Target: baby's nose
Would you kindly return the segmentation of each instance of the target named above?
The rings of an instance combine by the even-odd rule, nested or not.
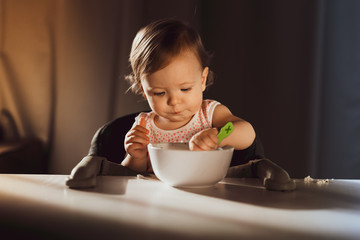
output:
[[[168,100],[168,104],[171,105],[175,105],[180,103],[181,101],[179,96],[175,95],[171,95]]]

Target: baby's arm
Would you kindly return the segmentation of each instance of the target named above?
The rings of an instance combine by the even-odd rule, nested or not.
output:
[[[280,191],[293,190],[296,188],[295,182],[291,179],[286,171],[274,163],[267,159],[259,159],[248,162],[250,163],[237,166],[229,170],[227,177],[245,177],[241,174],[249,174],[250,169],[250,175],[254,174],[258,176],[267,189]],[[233,132],[220,143],[220,146],[230,145],[231,146],[238,150],[242,150],[247,148],[254,142],[255,136],[255,132],[251,124],[244,120],[232,115],[229,109],[222,105],[218,105],[215,109],[213,117],[213,124],[216,128],[220,128],[228,122],[232,122],[234,126]]]
[[[223,105],[219,105],[214,109],[213,120],[213,126],[219,129],[224,126],[228,122],[232,122],[234,127],[233,132],[220,143],[220,146],[224,146],[229,145],[233,147],[238,150],[242,150],[248,148],[253,142],[255,138],[255,133],[254,129],[250,123],[244,120],[233,115],[227,107]]]
[[[149,131],[145,128],[145,119],[141,118],[138,124],[134,125],[128,132],[125,137],[124,143],[127,154],[125,158],[121,164],[129,168],[134,171],[139,172],[145,172],[148,168],[149,160],[147,150],[147,146],[149,142],[149,139],[147,135]]]
[[[206,129],[199,132],[192,137],[189,143],[190,150],[211,150],[215,149],[219,146],[224,146],[229,145],[233,147],[238,150],[242,150],[248,148],[253,142],[255,138],[255,132],[251,124],[246,121],[239,118],[233,115],[228,108],[223,105],[218,105],[215,109],[213,115],[213,128]],[[233,132],[227,137],[218,145],[218,137],[217,139],[218,129],[222,128],[227,122],[232,122],[234,127]]]

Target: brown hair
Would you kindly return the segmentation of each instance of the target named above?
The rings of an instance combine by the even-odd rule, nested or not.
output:
[[[129,59],[132,69],[132,73],[125,78],[131,83],[130,89],[134,92],[138,94],[142,93],[140,85],[141,77],[151,74],[167,66],[172,58],[177,55],[183,50],[192,50],[198,58],[200,63],[203,68],[208,67],[210,63],[211,56],[205,49],[203,45],[199,34],[192,28],[183,22],[173,19],[164,19],[152,23],[139,30],[133,41]],[[207,82],[207,87],[213,83],[213,73],[209,70]]]

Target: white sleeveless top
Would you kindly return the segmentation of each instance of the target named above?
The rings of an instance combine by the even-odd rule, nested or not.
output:
[[[155,113],[151,112],[146,113],[142,112],[135,119],[135,124],[139,123],[141,117],[145,118],[146,127],[149,131],[149,135],[150,143],[175,142],[189,142],[192,136],[200,131],[205,129],[212,128],[212,119],[214,110],[216,106],[220,104],[219,102],[212,100],[203,100],[202,105],[200,109],[193,117],[189,123],[182,127],[174,130],[164,130],[157,127],[154,122]]]

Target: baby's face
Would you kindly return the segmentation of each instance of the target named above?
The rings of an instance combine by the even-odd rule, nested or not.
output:
[[[155,122],[157,126],[163,129],[175,129],[184,125],[190,121],[192,117],[200,108],[203,99],[202,94],[206,87],[206,80],[208,72],[208,68],[202,69],[198,59],[191,51],[184,51],[172,59],[169,65],[162,69],[142,79],[141,83],[144,94],[151,108],[157,115]]]

